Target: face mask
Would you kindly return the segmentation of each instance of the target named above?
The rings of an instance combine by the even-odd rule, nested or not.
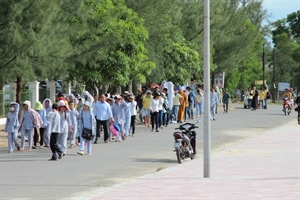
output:
[[[16,108],[12,107],[11,106],[10,111],[14,112],[16,110],[14,109]]]

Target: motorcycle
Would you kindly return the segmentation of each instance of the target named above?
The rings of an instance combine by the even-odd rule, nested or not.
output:
[[[290,98],[286,97],[282,100],[285,101],[283,103],[283,108],[284,106],[283,110],[285,115],[289,114],[287,115],[289,115],[291,111],[291,108],[290,104],[289,99]]]
[[[174,132],[173,136],[175,140],[174,147],[176,149],[172,151],[176,152],[176,154],[178,162],[179,163],[181,163],[183,159],[191,158],[192,161],[195,157],[196,151],[196,133],[194,129],[199,127],[195,125],[201,122],[201,120],[199,120],[194,124],[190,123],[186,123],[181,125],[177,128],[174,129],[177,130],[181,130],[179,131]]]

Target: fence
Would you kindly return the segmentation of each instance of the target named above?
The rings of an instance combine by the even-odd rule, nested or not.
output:
[[[13,95],[14,95],[13,91],[7,90],[0,90],[0,116],[6,116],[6,115],[9,111],[11,99],[13,99]]]

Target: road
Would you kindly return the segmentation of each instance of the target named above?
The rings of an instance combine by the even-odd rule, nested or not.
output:
[[[102,141],[98,144],[93,145],[92,156],[85,155],[81,156],[77,155],[78,148],[68,149],[67,155],[63,159],[56,162],[48,161],[51,155],[50,149],[37,149],[32,151],[16,152],[9,154],[5,150],[1,149],[0,164],[0,173],[1,178],[0,187],[0,199],[14,199],[18,198],[29,199],[83,199],[87,194],[96,193],[100,193],[114,186],[131,180],[138,177],[153,173],[159,170],[178,165],[175,154],[173,151],[173,140],[172,135],[176,124],[172,124],[158,132],[151,132],[150,129],[140,125],[137,128],[135,137],[131,137],[127,140],[119,143],[114,142],[106,143]],[[236,109],[226,114],[219,112],[215,121],[211,122],[212,132],[212,161],[214,152],[221,151],[224,147],[235,144],[250,138],[255,137],[266,130],[275,128],[291,120],[296,120],[296,114],[292,112],[291,116],[285,116],[281,110],[281,106],[275,105],[271,105],[268,110],[262,110],[252,111],[247,109],[243,109],[242,105],[234,104]],[[203,139],[203,123],[199,124],[197,147],[198,154],[196,159],[202,159]],[[184,162],[192,162],[190,159]]]

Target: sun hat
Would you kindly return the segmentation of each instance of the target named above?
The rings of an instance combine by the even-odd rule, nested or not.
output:
[[[89,107],[91,106],[91,103],[88,101],[87,101],[83,104]]]
[[[39,111],[43,109],[43,106],[40,101],[37,101],[34,107],[34,111],[35,110]]]
[[[68,106],[67,108],[66,104],[64,100],[60,100],[58,105],[58,109],[59,111],[61,107],[65,107],[65,110],[68,110]]]

